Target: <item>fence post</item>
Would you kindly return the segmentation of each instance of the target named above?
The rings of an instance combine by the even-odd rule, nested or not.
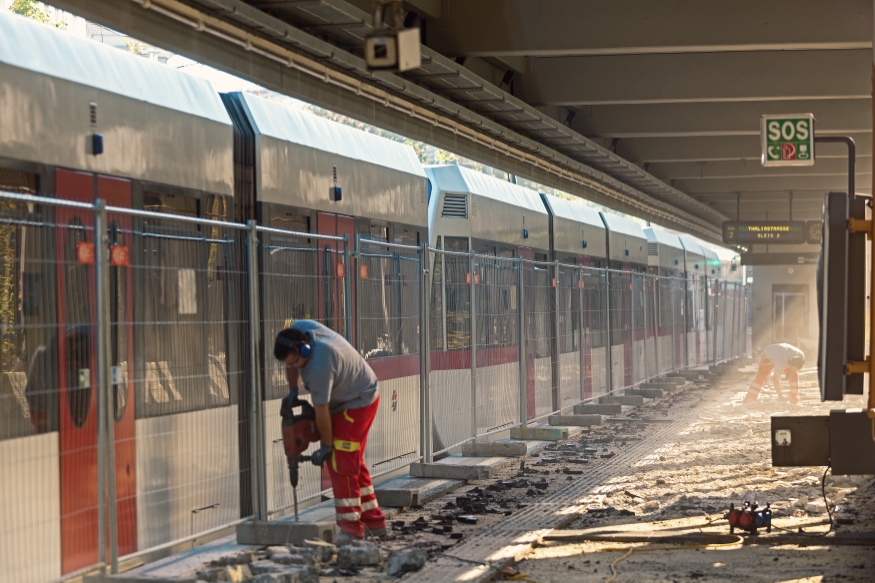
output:
[[[349,235],[345,233],[343,237],[344,271],[345,269],[344,285],[345,303],[344,301],[345,319],[344,323],[347,341],[353,344],[354,340],[352,328],[352,314],[351,291],[351,278],[353,277],[349,244]]]
[[[580,403],[586,399],[585,390],[586,362],[585,349],[586,334],[584,329],[584,325],[586,321],[584,313],[584,294],[583,290],[584,280],[584,272],[583,267],[578,267],[578,291],[578,305],[579,339],[578,344],[579,350],[580,372],[579,376],[580,394]]]
[[[655,372],[654,377],[661,374],[660,346],[660,340],[659,333],[661,316],[659,308],[658,298],[659,290],[659,275],[650,277],[649,281],[651,292],[651,308],[653,311],[652,323],[653,321],[653,336],[655,364]]]
[[[636,310],[635,301],[635,272],[630,272],[630,281],[631,285],[630,294],[630,307],[629,322],[630,322],[631,362],[627,364],[624,360],[624,365],[629,366],[631,371],[631,382],[634,387],[636,380],[636,360],[635,341],[636,323],[635,314]]]
[[[251,470],[251,482],[253,505],[257,520],[267,520],[266,482],[264,475],[265,467],[261,380],[260,343],[261,336],[260,329],[261,316],[260,311],[258,256],[258,234],[256,221],[248,220],[247,238],[249,275],[250,379],[250,432],[252,465]]]
[[[355,238],[354,254],[357,260],[357,272],[351,275],[355,282],[355,328],[354,347],[361,353],[363,353],[363,344],[361,341],[362,336],[361,329],[361,306],[360,271],[363,264],[361,246],[361,235],[356,233]]]
[[[518,347],[519,345],[519,414],[521,426],[526,428],[527,424],[527,372],[526,333],[525,318],[526,320],[525,301],[525,289],[524,260],[520,256],[518,266],[518,310],[519,318],[518,322],[519,328]]]
[[[476,305],[476,293],[475,254],[472,248],[469,253],[469,268],[470,280],[469,284],[470,338],[469,344],[470,348],[471,392],[471,437],[476,439],[478,433],[477,414],[477,382],[476,378],[477,362],[477,358],[476,354],[477,346]]]
[[[606,394],[612,395],[614,390],[613,373],[613,356],[611,310],[611,280],[613,277],[608,267],[604,269],[605,310],[605,320],[606,324],[605,328],[606,336],[605,348],[606,356],[606,371],[607,375],[606,382]]]
[[[552,407],[553,411],[560,412],[563,402],[561,384],[561,349],[560,326],[560,274],[559,261],[555,259],[553,272],[555,284],[553,291],[553,325],[554,329],[552,374],[553,378],[553,402]]]
[[[421,272],[420,287],[420,354],[421,358],[420,367],[420,441],[421,454],[424,462],[429,463],[433,462],[432,447],[432,421],[430,391],[430,291],[430,269],[428,242],[421,242],[420,263]]]
[[[107,563],[107,545],[110,552],[110,570],[114,575],[118,570],[118,549],[117,542],[114,431],[111,409],[112,395],[112,385],[109,354],[110,325],[109,312],[109,267],[106,201],[98,198],[94,205],[95,302],[97,307],[96,313],[95,330],[97,354],[96,387],[98,410],[98,538],[101,572],[105,574]]]

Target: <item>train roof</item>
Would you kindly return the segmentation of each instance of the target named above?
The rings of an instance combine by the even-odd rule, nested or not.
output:
[[[599,212],[601,217],[608,231],[609,249],[609,260],[635,263],[643,265],[647,265],[647,251],[646,247],[647,239],[643,229],[639,223],[611,213]]]
[[[531,189],[456,164],[425,167],[435,177],[437,184],[441,190],[470,194],[494,200],[502,203],[527,209],[540,214],[547,214],[540,197],[539,193]]]
[[[705,274],[709,277],[715,277],[719,278],[722,277],[722,262],[719,255],[716,250],[706,243],[700,241],[700,246],[702,249],[707,267]]]
[[[50,165],[224,194],[233,194],[233,126],[220,98],[208,81],[112,47],[84,39],[16,15],[0,14],[0,109],[0,127],[4,127],[0,156]],[[103,153],[92,154],[91,134],[103,135]],[[15,122],[27,114],[28,124]]]
[[[559,253],[563,253],[592,256],[602,258],[606,258],[606,250],[605,227],[597,210],[579,201],[565,199],[550,195],[542,194],[541,197],[548,212],[552,213],[554,222],[553,235],[554,250]]]
[[[679,239],[685,250],[685,269],[688,276],[694,274],[703,274],[706,272],[705,267],[705,258],[704,251],[698,241],[690,235],[681,235]]]
[[[0,63],[85,85],[148,103],[230,125],[230,120],[217,93],[208,81],[104,44],[76,37],[70,34],[15,15],[1,15],[0,20]]]
[[[432,186],[429,208],[430,223],[433,239],[437,236],[467,237],[514,246],[530,247],[545,251],[549,250],[549,216],[539,193],[528,188],[454,164],[452,165],[430,166],[425,169]],[[448,195],[465,196],[464,200],[448,199]]]
[[[428,224],[427,181],[424,171],[412,147],[254,95],[236,92],[222,95],[238,130],[237,140],[243,140],[242,147],[253,152],[256,177],[255,195],[258,202],[294,208],[346,214],[352,216],[425,228]],[[333,201],[328,192],[335,186],[341,187],[341,201]]]
[[[259,134],[351,159],[392,169],[424,178],[424,171],[414,150],[408,145],[398,142],[300,110],[294,109],[274,101],[246,93],[237,93],[247,106],[255,129]]]
[[[673,234],[658,227],[651,226],[643,229],[648,241],[648,261],[649,265],[654,265],[668,269],[684,271],[684,249],[677,234]]]

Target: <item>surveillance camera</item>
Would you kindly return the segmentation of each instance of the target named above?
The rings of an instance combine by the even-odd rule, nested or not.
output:
[[[368,70],[377,71],[402,72],[419,67],[421,63],[419,28],[413,28],[399,31],[384,29],[369,35],[365,38],[364,54]]]

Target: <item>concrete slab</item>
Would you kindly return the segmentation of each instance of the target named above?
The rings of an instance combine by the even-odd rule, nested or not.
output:
[[[593,426],[602,424],[602,415],[589,414],[585,415],[552,415],[547,418],[550,425],[559,426],[575,426],[582,427]]]
[[[83,577],[83,583],[202,583],[200,579],[194,575],[187,577],[155,577],[139,575],[130,575],[126,573],[125,574],[107,575],[94,574]]]
[[[418,498],[418,491],[405,488],[375,488],[375,492],[378,504],[382,507],[394,507],[401,508],[420,505]]]
[[[282,520],[278,521],[248,521],[237,525],[237,543],[249,545],[283,545],[288,544],[303,545],[304,541],[310,539],[319,539],[332,543],[336,540],[336,525],[334,521],[328,522],[298,522]]]
[[[643,383],[636,388],[641,389],[647,389],[666,390],[670,391],[676,389],[677,385],[665,383],[659,383],[649,382],[647,383]]]
[[[618,404],[607,404],[581,403],[574,406],[573,411],[575,415],[584,414],[611,415],[619,415],[622,411],[622,405]]]
[[[660,388],[638,388],[634,389],[626,389],[626,396],[640,396],[646,398],[660,398],[664,396],[664,391]]]
[[[638,396],[606,396],[600,398],[600,403],[605,404],[616,404],[632,406],[638,406],[643,405],[644,397]]]
[[[512,439],[525,440],[555,441],[568,439],[569,433],[568,428],[550,427],[515,427],[510,430],[510,436]]]
[[[521,457],[527,455],[527,447],[524,442],[516,441],[494,441],[490,442],[469,442],[462,445],[462,455],[468,457]]]
[[[421,478],[413,478],[405,476],[388,479],[375,485],[375,490],[380,506],[387,515],[398,507],[392,505],[391,500],[386,503],[380,500],[380,491],[389,491],[406,490],[410,492],[411,502],[408,506],[420,506],[464,484],[463,480],[452,480]]]
[[[424,478],[437,478],[461,480],[474,480],[487,479],[491,478],[491,468],[482,466],[456,465],[445,463],[412,463],[410,466],[410,476]]]

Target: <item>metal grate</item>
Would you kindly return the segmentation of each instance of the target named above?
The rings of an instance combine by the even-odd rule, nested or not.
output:
[[[467,208],[467,195],[445,194],[441,215],[442,217],[457,218],[462,218],[466,219],[468,217]]]
[[[654,242],[648,242],[647,246],[648,256],[658,256],[658,244]]]

